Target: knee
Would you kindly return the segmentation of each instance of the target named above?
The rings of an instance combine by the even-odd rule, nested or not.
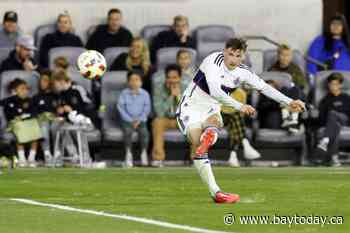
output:
[[[152,123],[152,129],[155,130],[159,130],[164,128],[164,124],[165,120],[164,118],[155,118]]]

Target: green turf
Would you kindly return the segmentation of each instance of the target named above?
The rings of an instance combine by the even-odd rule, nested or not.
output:
[[[84,209],[97,210],[115,214],[125,214],[179,224],[221,231],[247,233],[264,232],[269,233],[276,232],[340,232],[349,232],[350,206],[350,172],[349,168],[334,169],[330,168],[249,168],[235,169],[214,167],[216,178],[223,190],[236,192],[241,195],[242,202],[234,205],[219,205],[212,203],[206,188],[201,182],[193,168],[181,168],[147,169],[137,168],[128,170],[124,169],[91,170],[73,169],[30,169],[7,171],[0,175],[0,233],[66,233],[121,232],[125,233],[134,232],[187,232],[182,230],[176,230],[140,223],[81,213],[74,213],[56,209],[28,205],[8,200],[11,198],[25,198],[50,203],[61,204]],[[239,223],[228,226],[224,224],[223,218],[226,213],[233,213],[237,216],[248,215],[301,215],[344,216],[344,225],[291,225],[244,225]]]

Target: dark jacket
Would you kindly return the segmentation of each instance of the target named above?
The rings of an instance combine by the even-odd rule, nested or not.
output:
[[[350,96],[347,94],[343,93],[338,96],[335,96],[329,93],[321,100],[321,101],[319,105],[319,123],[321,126],[326,124],[327,120],[327,116],[330,110],[331,111],[332,110],[346,114],[350,119]]]
[[[189,36],[188,35],[186,43],[182,43],[179,36],[178,36],[174,30],[167,30],[169,31],[164,31],[159,33],[153,40],[151,44],[151,60],[154,65],[156,61],[156,55],[157,51],[161,48],[168,47],[184,47],[195,48],[195,42],[193,38]]]
[[[90,50],[96,50],[100,52],[101,53],[103,53],[106,48],[113,47],[127,47],[130,45],[133,38],[131,32],[127,29],[124,27],[120,27],[119,31],[116,33],[112,33],[108,32],[108,25],[104,24],[106,25],[99,25],[94,32],[87,41],[86,48]]]
[[[31,100],[30,98],[22,99],[15,95],[4,99],[0,101],[0,105],[3,106],[3,110],[5,114],[5,116],[8,122],[18,117],[26,115],[25,118],[30,118],[35,116],[34,110],[33,109],[33,105],[31,104]]]
[[[72,110],[82,114],[85,114],[86,106],[81,96],[79,91],[71,88],[68,89],[68,90],[55,94],[53,104],[56,109],[65,105],[71,106]]]
[[[14,50],[12,51],[11,51],[9,55],[1,64],[0,69],[0,73],[4,71],[11,70],[24,70],[23,63],[17,58],[16,51]],[[36,65],[36,62],[31,58],[32,63],[35,65]]]
[[[54,104],[54,99],[55,97],[53,93],[49,93],[39,92],[39,93],[32,97],[32,105],[35,106],[33,109],[35,113],[35,114],[39,114],[47,112],[55,113],[56,111]]]
[[[58,31],[55,32],[50,34],[45,35],[42,41],[40,48],[40,65],[45,68],[49,67],[48,66],[49,60],[49,51],[51,48],[67,46],[79,47],[83,47],[83,44],[80,38],[76,35],[72,33],[62,33]]]

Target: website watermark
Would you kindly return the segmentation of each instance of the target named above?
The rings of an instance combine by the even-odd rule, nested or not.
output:
[[[233,213],[228,213],[224,215],[224,224],[227,225],[239,224],[244,225],[260,225],[258,224],[267,225],[288,225],[288,227],[292,227],[292,225],[320,225],[322,228],[326,225],[342,225],[344,222],[344,216],[325,216],[313,214],[305,215],[294,214],[292,215],[281,215],[275,214],[270,216],[268,215],[241,215],[239,216]]]

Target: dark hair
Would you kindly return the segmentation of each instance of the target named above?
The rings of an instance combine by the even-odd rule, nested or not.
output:
[[[327,77],[327,83],[329,83],[333,81],[339,81],[339,83],[343,83],[344,77],[341,73],[336,72],[334,73],[333,73]]]
[[[108,13],[108,17],[110,17],[110,15],[115,13],[120,14],[122,14],[121,10],[117,8],[113,8],[109,10]]]
[[[51,70],[47,69],[42,69],[40,72],[40,76],[49,76],[51,78],[52,73]]]
[[[127,81],[129,82],[131,76],[134,75],[138,75],[141,79],[142,80],[143,79],[143,75],[142,72],[141,72],[137,70],[132,70],[128,72],[127,75]]]
[[[232,38],[228,40],[227,41],[225,45],[225,49],[230,48],[234,50],[241,50],[245,52],[247,48],[247,44],[245,40],[241,38]]]
[[[18,78],[16,78],[10,82],[9,83],[7,87],[8,92],[11,92],[16,89],[19,85],[23,85],[23,84],[27,85],[26,81],[23,81],[25,80]]]
[[[192,59],[192,55],[190,51],[186,49],[181,49],[177,52],[176,57],[177,61],[178,60],[181,54],[186,53],[190,54],[190,55]]]
[[[165,71],[166,77],[167,79],[167,74],[171,71],[177,71],[180,77],[182,74],[181,67],[179,65],[175,64],[170,64],[166,66]]]
[[[331,51],[333,47],[333,40],[334,40],[330,30],[330,25],[331,25],[333,21],[339,21],[342,23],[343,29],[341,37],[341,39],[349,51],[350,47],[350,38],[348,24],[346,19],[344,15],[337,13],[336,15],[331,18],[328,24],[324,29],[323,31],[323,35],[325,38],[324,49],[327,51]]]

